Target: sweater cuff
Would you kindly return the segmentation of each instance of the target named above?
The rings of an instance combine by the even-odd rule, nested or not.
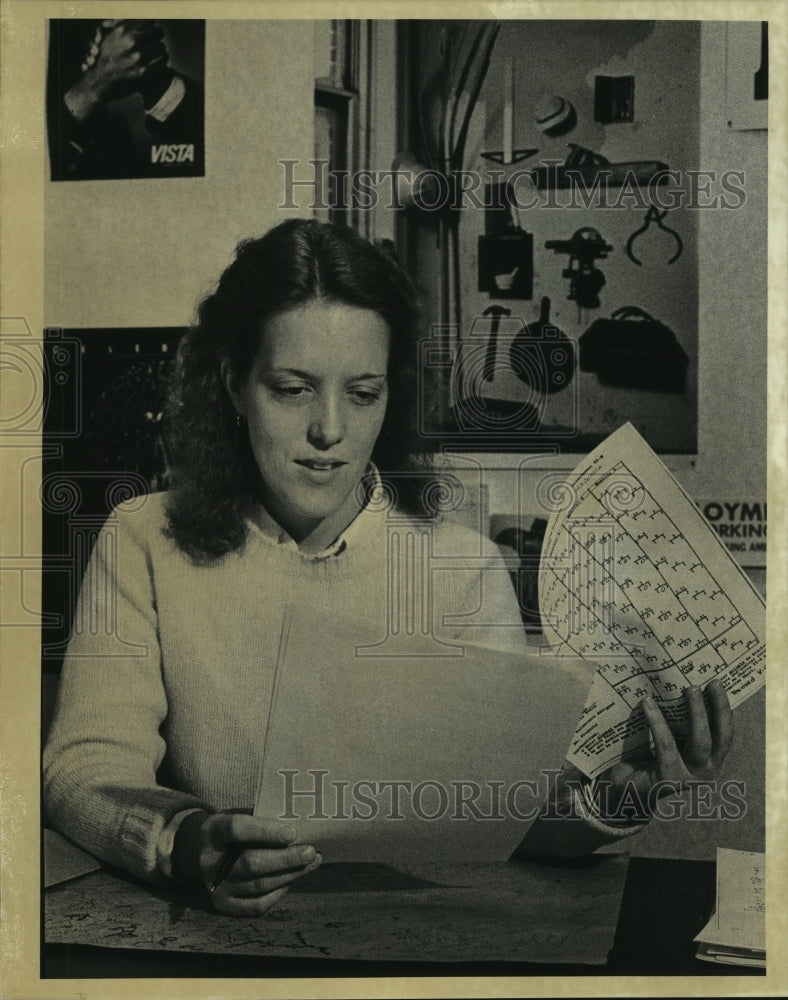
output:
[[[164,832],[175,817],[184,812],[197,811],[212,812],[211,808],[197,797],[160,787],[148,791],[146,796],[137,800],[126,813],[119,831],[119,845],[126,860],[121,863],[135,874],[148,880],[164,882],[165,877],[159,865],[159,844]]]
[[[574,806],[590,827],[605,838],[611,841],[636,834],[649,822],[650,817],[645,817],[638,819],[613,819],[603,816],[599,809],[598,780],[594,779],[581,785],[572,784],[572,791]]]

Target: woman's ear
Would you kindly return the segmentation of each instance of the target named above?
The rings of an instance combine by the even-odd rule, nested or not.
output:
[[[222,361],[220,370],[222,379],[229,397],[238,414],[245,417],[245,407],[243,398],[240,388],[240,381],[231,368],[229,360],[225,358]]]

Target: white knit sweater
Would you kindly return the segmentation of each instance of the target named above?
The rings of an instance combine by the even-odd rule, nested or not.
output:
[[[252,522],[245,547],[208,566],[197,566],[165,535],[164,494],[130,500],[113,511],[98,540],[86,574],[61,679],[56,711],[44,757],[44,792],[48,822],[96,857],[146,878],[157,879],[157,847],[163,829],[176,814],[193,806],[212,810],[253,807],[261,763],[261,720],[267,719],[283,614],[286,605],[297,604],[370,620],[387,628],[388,538],[393,530],[417,540],[428,535],[424,554],[416,544],[416,561],[428,559],[434,629],[438,638],[472,641],[526,653],[526,642],[509,576],[495,546],[470,530],[446,523],[427,528],[414,520],[364,512],[365,528],[329,557],[306,556],[291,545],[279,544]],[[628,831],[603,828],[592,820],[591,825],[572,823],[571,837],[590,847]]]

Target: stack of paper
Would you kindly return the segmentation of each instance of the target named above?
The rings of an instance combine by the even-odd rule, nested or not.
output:
[[[705,961],[765,968],[765,854],[717,848],[717,884],[716,907],[708,923],[694,940],[700,943],[696,956]]]

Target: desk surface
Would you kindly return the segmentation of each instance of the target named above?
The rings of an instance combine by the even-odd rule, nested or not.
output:
[[[150,886],[119,872],[99,871],[48,890],[45,903],[47,940],[54,942],[202,954],[237,955],[260,959],[294,957],[303,960],[414,962],[514,961],[604,964],[612,946],[629,859],[623,856],[599,856],[569,865],[545,865],[518,861],[468,864],[420,863],[397,867],[379,863],[328,863],[291,885],[290,892],[262,918],[241,919],[215,913],[203,891],[186,885]]]
[[[42,953],[42,978],[122,978],[126,977],[243,978],[428,975],[542,976],[557,975],[763,975],[762,971],[712,965],[697,960],[692,939],[705,923],[715,898],[714,863],[633,858],[630,862],[614,939],[606,964],[589,964],[582,962],[534,962],[495,957],[483,961],[472,955],[453,961],[320,958],[306,948],[290,955],[199,954],[193,952],[97,947],[81,944],[46,943]],[[435,914],[436,927],[441,917]]]

